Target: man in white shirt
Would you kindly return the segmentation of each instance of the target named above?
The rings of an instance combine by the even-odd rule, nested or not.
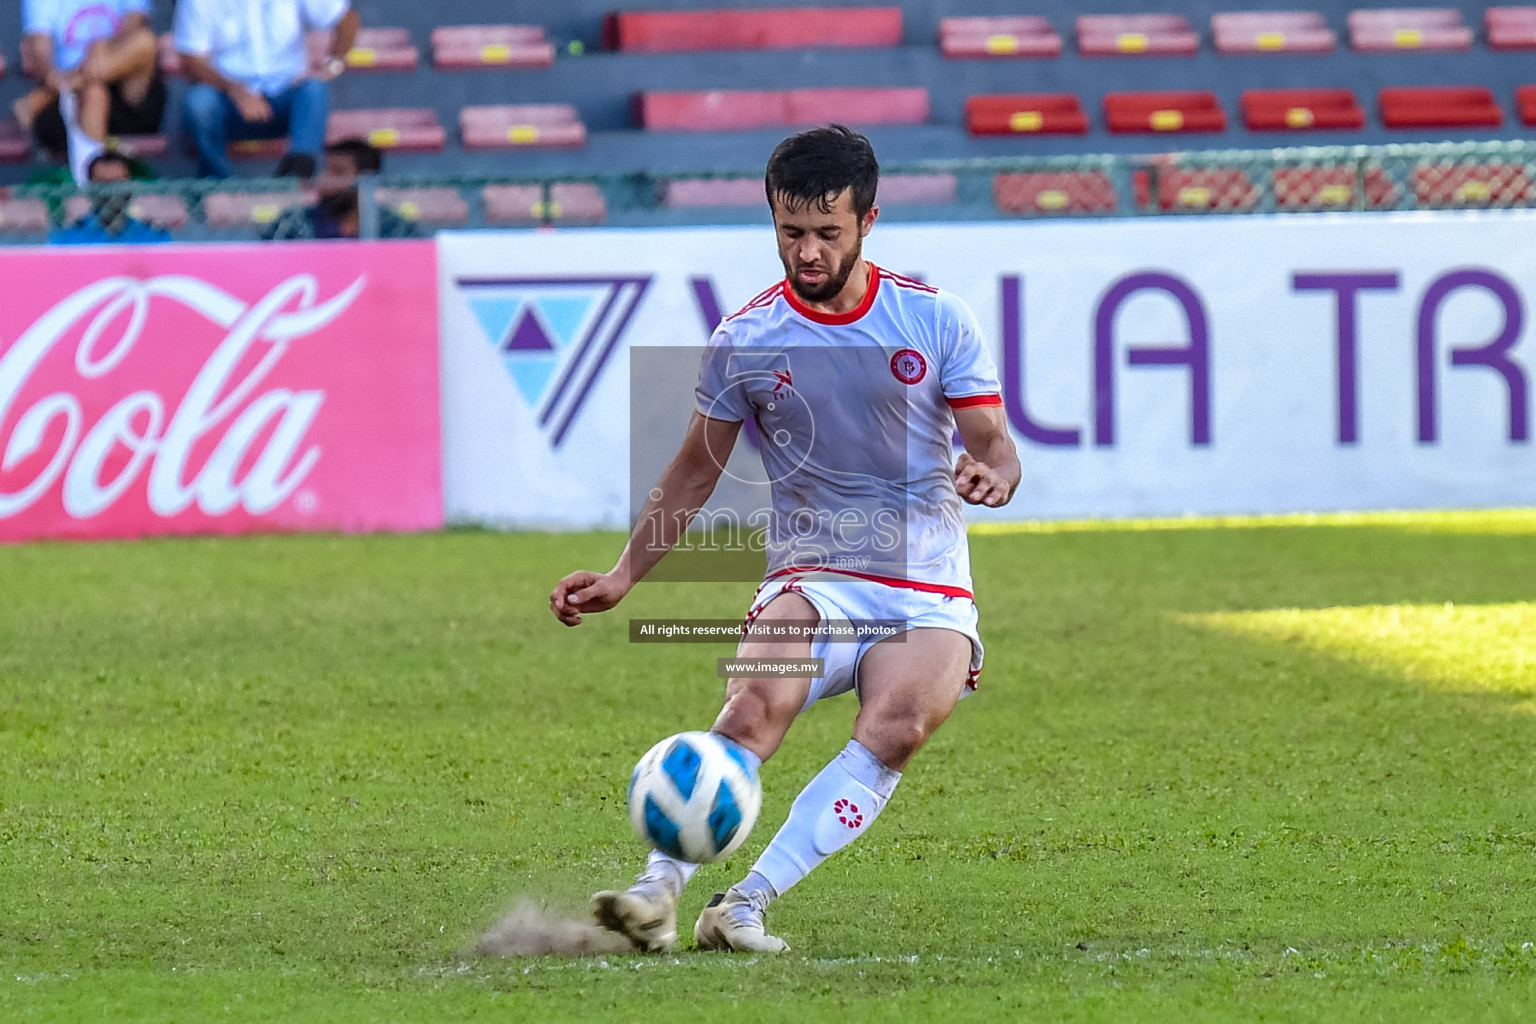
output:
[[[345,70],[344,57],[356,37],[361,20],[346,0],[179,0],[175,15],[175,44],[182,57],[183,76],[191,83],[184,101],[185,127],[196,148],[201,176],[223,178],[231,175],[226,145],[233,140],[287,137],[288,150],[276,173],[312,176],[324,144],[329,105],[326,83]],[[328,29],[332,33],[323,69],[311,72],[306,44],[307,32]]]
[[[13,113],[23,126],[32,128],[40,146],[60,156],[76,135],[97,151],[107,136],[158,133],[166,100],[165,85],[157,67],[155,38],[149,26],[150,0],[23,0],[23,64],[38,86],[13,104]],[[87,162],[94,152],[82,155]]]

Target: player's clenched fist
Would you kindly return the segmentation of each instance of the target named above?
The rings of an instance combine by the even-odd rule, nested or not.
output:
[[[968,503],[997,507],[1006,503],[1010,495],[1010,484],[998,471],[963,451],[956,462],[955,471],[956,488],[960,497]]]
[[[561,579],[550,595],[550,607],[555,616],[565,625],[574,626],[582,622],[582,612],[602,612],[617,606],[629,589],[619,580],[610,575],[583,570],[572,573]]]

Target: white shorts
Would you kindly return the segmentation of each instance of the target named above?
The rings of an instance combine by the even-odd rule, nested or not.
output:
[[[972,653],[962,697],[969,695],[978,685],[985,650],[979,635],[979,612],[972,598],[933,593],[884,583],[855,579],[828,579],[825,575],[814,579],[798,576],[787,576],[766,581],[759,587],[745,621],[749,626],[772,600],[785,593],[797,593],[812,604],[823,623],[844,623],[874,620],[896,620],[905,623],[907,628],[945,628],[962,634],[970,640]],[[824,659],[825,676],[812,681],[803,711],[818,700],[858,689],[858,666],[868,649],[885,637],[873,636],[855,641],[818,639],[812,643],[810,657]]]

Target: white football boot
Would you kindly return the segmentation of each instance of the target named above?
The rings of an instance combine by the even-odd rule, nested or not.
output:
[[[702,913],[695,927],[695,941],[700,950],[717,950],[747,952],[780,952],[789,950],[788,943],[766,932],[764,920],[765,906],[761,906],[751,898],[732,887],[728,892],[715,894]]]
[[[592,898],[593,914],[600,927],[624,935],[640,950],[651,952],[669,952],[675,949],[677,942],[676,909],[677,897],[670,887],[658,881],[644,879],[627,890],[597,892]]]

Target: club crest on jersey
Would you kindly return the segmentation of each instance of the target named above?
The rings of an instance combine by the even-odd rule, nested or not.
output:
[[[614,353],[650,281],[648,276],[460,278],[455,283],[489,342],[500,355],[504,368],[555,449],[560,447]]]
[[[893,355],[890,364],[893,375],[904,384],[911,386],[923,380],[927,372],[927,363],[922,354],[912,348],[903,348]]]

